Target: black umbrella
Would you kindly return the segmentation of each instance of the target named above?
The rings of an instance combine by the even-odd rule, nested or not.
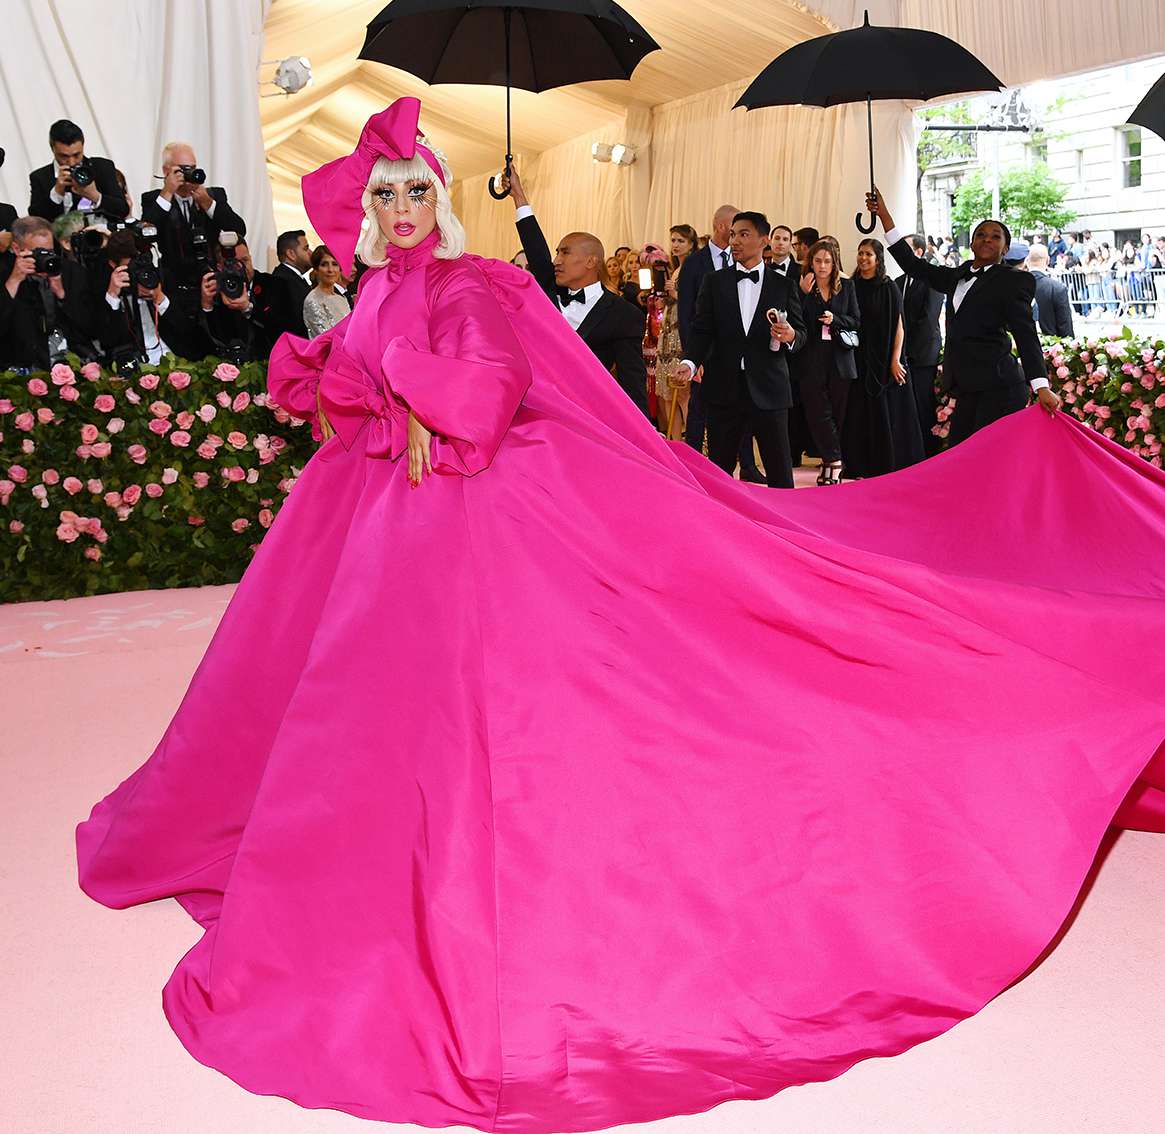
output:
[[[485,0],[393,0],[368,24],[366,38],[358,57],[408,71],[430,84],[452,83],[506,86],[506,175],[513,159],[510,118],[510,91],[513,86],[535,93],[578,82],[628,78],[644,56],[659,48],[643,28],[611,0],[526,0],[522,2],[489,2]],[[491,182],[490,193],[500,200],[510,191],[497,191]]]
[[[1148,129],[1165,140],[1165,74],[1156,82],[1129,116],[1128,122]]]
[[[863,27],[806,40],[783,53],[763,70],[734,105],[752,109],[781,105],[809,104],[823,107],[866,100],[871,191],[875,189],[872,132],[872,99],[926,100],[950,94],[1001,89],[1004,85],[982,63],[959,44],[937,33],[916,29],[870,25],[867,11]],[[871,233],[876,225],[872,216],[867,228],[859,212],[854,221],[861,232]]]

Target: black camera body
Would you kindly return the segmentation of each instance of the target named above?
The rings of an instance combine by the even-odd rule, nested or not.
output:
[[[87,266],[99,262],[104,246],[104,233],[98,228],[89,227],[80,229],[72,234],[70,238],[70,245],[73,255],[80,264]]]
[[[83,188],[93,183],[96,176],[96,171],[88,158],[83,158],[70,168],[71,179],[73,184],[78,187]]]
[[[235,259],[225,259],[222,268],[215,273],[216,284],[219,294],[227,298],[238,299],[246,292],[247,284],[246,269],[242,262]]]
[[[60,255],[54,249],[40,248],[32,249],[32,254],[36,273],[50,277],[61,276],[62,264]]]
[[[206,173],[204,169],[193,165],[181,165],[178,167],[181,172],[185,183],[195,185],[203,185],[206,181]]]
[[[128,268],[131,284],[139,286],[151,292],[161,284],[161,275],[150,254],[146,253],[140,253],[130,261]]]

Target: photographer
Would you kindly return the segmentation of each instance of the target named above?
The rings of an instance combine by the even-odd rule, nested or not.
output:
[[[0,256],[0,337],[0,369],[23,367],[45,370],[71,352],[85,359],[94,358],[98,318],[83,268],[63,256],[56,247],[50,225],[43,218],[29,216],[12,221],[12,250]]]
[[[59,120],[50,127],[49,139],[54,162],[31,172],[29,214],[51,221],[68,211],[99,212],[113,219],[123,219],[128,214],[128,202],[118,182],[113,162],[103,157],[88,157],[84,151],[84,134],[77,125],[67,120]]]
[[[201,360],[208,352],[208,342],[196,322],[174,307],[164,290],[161,275],[148,250],[132,229],[122,229],[112,235],[105,247],[105,255],[110,269],[104,298],[100,338],[108,361],[122,369],[130,362],[157,364],[163,354],[173,354],[189,360]]]
[[[18,216],[16,209],[9,203],[0,201],[0,253],[8,252],[11,245],[12,236],[11,231],[12,225]],[[5,155],[4,148],[0,148],[0,167],[4,165]]]
[[[205,274],[201,284],[201,309],[199,321],[210,344],[211,353],[239,365],[243,362],[265,359],[269,356],[271,343],[266,327],[270,276],[255,272],[247,243],[240,238],[235,245],[220,243],[217,250],[216,271]]]

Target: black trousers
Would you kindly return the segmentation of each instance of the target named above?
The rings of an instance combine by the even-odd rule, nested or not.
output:
[[[707,426],[707,416],[701,383],[692,383],[690,387],[690,394],[685,427],[684,439],[687,444],[699,452],[703,452],[705,434]]]
[[[806,421],[823,464],[842,460],[841,439],[851,380],[835,376],[813,375],[803,372],[800,377],[800,393]]]
[[[937,400],[935,390],[935,380],[938,366],[919,366],[911,365],[908,369],[909,377],[917,409],[923,436],[924,451],[927,458],[934,455],[941,450],[941,440],[932,432],[936,422]]]
[[[742,389],[735,405],[729,406],[707,405],[707,423],[710,460],[731,476],[738,462],[742,432],[748,427],[756,441],[764,467],[768,487],[794,488],[787,427],[787,410],[762,410],[753,403],[746,389]]]
[[[1023,409],[1027,406],[1029,389],[1026,383],[1022,382],[978,392],[959,392],[955,394],[955,408],[952,416],[948,444],[953,447],[980,429],[1007,415]]]

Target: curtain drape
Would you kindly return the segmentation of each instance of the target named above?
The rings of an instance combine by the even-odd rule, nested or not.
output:
[[[263,267],[274,244],[274,221],[259,118],[257,67],[261,57],[264,20],[271,0],[185,0],[181,3],[127,0],[95,5],[91,0],[4,0],[4,51],[0,58],[3,106],[0,110],[0,143],[8,152],[0,174],[0,197],[25,214],[29,201],[28,173],[50,161],[48,128],[57,118],[70,118],[85,132],[87,153],[110,157],[125,174],[137,216],[142,192],[159,186],[161,149],[168,141],[189,141],[212,184],[224,186],[232,204],[245,220],[255,265]]]

